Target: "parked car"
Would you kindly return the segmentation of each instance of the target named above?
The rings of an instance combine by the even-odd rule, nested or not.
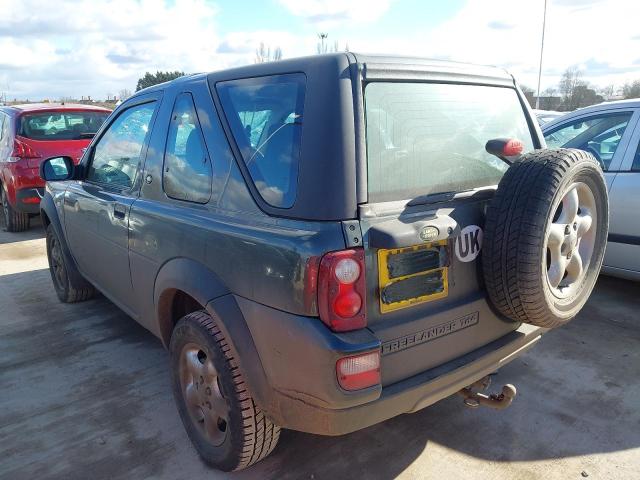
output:
[[[39,175],[39,167],[42,159],[56,155],[70,156],[76,163],[80,159],[83,149],[88,146],[92,137],[111,112],[105,108],[83,105],[43,103],[0,107],[0,198],[5,221],[5,227],[8,231],[15,232],[26,230],[29,226],[30,217],[39,213],[39,204],[43,194],[44,184]]]
[[[539,124],[541,126],[560,117],[566,113],[563,112],[543,110],[534,110],[533,111]]]
[[[603,272],[612,275],[640,281],[640,100],[623,100],[603,103],[575,111],[557,120],[544,125],[543,130],[547,144],[552,148],[560,147],[579,148],[591,153],[599,160],[604,171],[609,193],[611,214],[609,240],[604,261]]]
[[[458,392],[469,406],[507,407],[515,395],[514,387],[506,384],[498,395],[484,395],[489,375],[531,347],[547,329],[565,324],[583,307],[595,283],[603,257],[607,228],[606,188],[600,167],[592,156],[579,150],[542,151],[543,137],[514,79],[503,70],[424,60],[339,53],[259,64],[214,73],[193,75],[140,91],[120,105],[96,135],[77,167],[66,156],[46,159],[40,173],[48,181],[41,208],[51,275],[56,292],[63,303],[89,299],[96,288],[158,337],[169,350],[172,384],[178,411],[195,448],[206,461],[223,470],[240,470],[271,453],[283,428],[327,435],[346,434],[403,413],[414,412]]]

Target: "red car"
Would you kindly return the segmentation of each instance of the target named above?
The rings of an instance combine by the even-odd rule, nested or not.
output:
[[[8,106],[0,106],[0,193],[5,221],[5,230],[15,232],[26,230],[29,226],[30,217],[38,214],[40,200],[43,194],[44,184],[39,175],[39,167],[42,160],[54,156],[70,156],[77,163],[96,132],[111,112],[106,108],[84,105],[46,103]]]

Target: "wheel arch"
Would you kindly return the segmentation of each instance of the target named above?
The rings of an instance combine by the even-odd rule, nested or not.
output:
[[[210,300],[229,293],[228,289],[217,275],[205,266],[194,260],[179,256],[168,261],[161,267],[156,276],[154,287],[154,305],[156,310],[157,330],[165,348],[169,345],[171,334],[174,326],[181,317],[198,309],[205,309]]]
[[[45,231],[51,225],[60,242],[62,248],[62,252],[68,265],[72,267],[67,269],[67,275],[69,275],[71,283],[82,284],[86,282],[79,272],[78,268],[69,248],[65,237],[64,232],[58,213],[51,195],[45,192],[40,204],[40,215]]]
[[[154,303],[156,310],[157,332],[164,346],[168,348],[174,327],[183,316],[194,311],[203,309],[217,321],[219,327],[232,349],[258,406],[267,413],[274,411],[274,396],[270,387],[260,358],[252,336],[235,297],[216,273],[194,260],[180,257],[172,259],[163,265],[157,275],[154,288]]]

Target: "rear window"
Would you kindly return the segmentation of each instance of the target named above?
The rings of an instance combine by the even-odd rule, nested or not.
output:
[[[302,129],[305,88],[305,74],[286,74],[222,82],[216,85],[226,117],[245,164],[258,191],[265,201],[274,207],[289,208],[294,204],[296,196]]]
[[[94,135],[108,116],[109,112],[47,112],[45,113],[32,113],[21,116],[19,130],[19,135],[34,140],[48,141],[53,140],[74,140],[90,138]]]
[[[524,152],[533,150],[533,141],[523,110],[515,89],[498,87],[454,84],[422,83],[369,83],[365,90],[369,202],[411,199],[423,195],[453,191],[457,192],[497,184],[508,167],[504,162],[485,151],[486,141],[496,138],[516,138],[524,142]]]

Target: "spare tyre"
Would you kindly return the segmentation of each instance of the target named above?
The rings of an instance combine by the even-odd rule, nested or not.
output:
[[[573,149],[544,149],[524,155],[510,166],[500,182],[495,196],[487,210],[482,258],[483,274],[488,295],[495,308],[505,317],[516,322],[524,322],[542,327],[553,328],[567,323],[581,310],[593,289],[602,264],[608,233],[608,200],[605,180],[599,162],[590,153]]]

